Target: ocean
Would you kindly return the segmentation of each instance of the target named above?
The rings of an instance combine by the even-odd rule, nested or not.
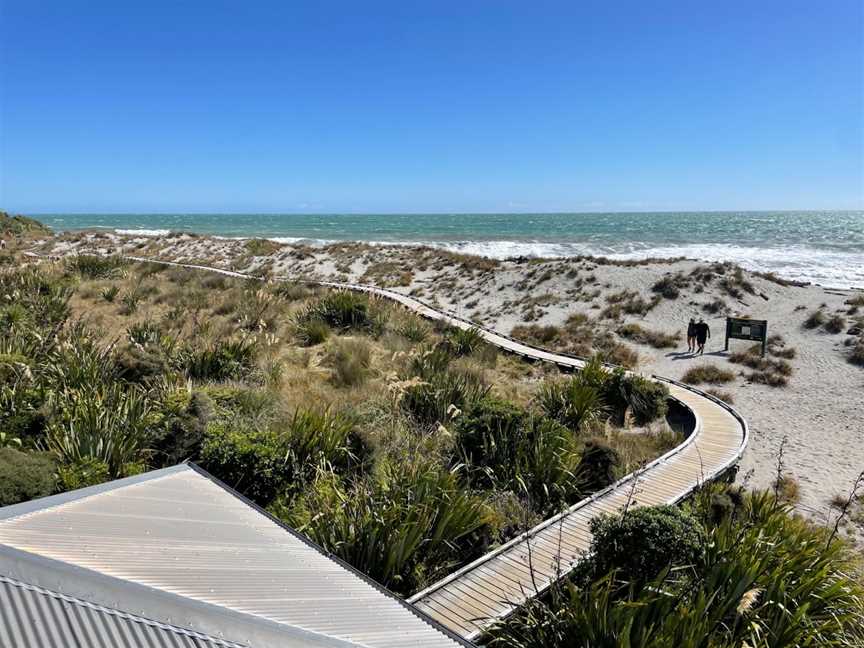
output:
[[[58,231],[98,228],[158,237],[172,231],[185,231],[224,237],[262,237],[278,241],[317,244],[347,240],[386,244],[425,244],[462,252],[492,257],[597,255],[620,259],[681,256],[708,261],[733,261],[751,270],[772,271],[785,278],[807,281],[831,287],[864,287],[864,212],[860,211],[809,212],[754,212],[483,214],[44,214],[35,216]]]

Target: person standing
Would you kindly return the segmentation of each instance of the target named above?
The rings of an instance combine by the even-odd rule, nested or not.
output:
[[[698,346],[698,351],[699,355],[703,355],[706,342],[710,337],[710,329],[707,323],[701,318],[696,325],[695,331],[696,335],[696,339]]]
[[[696,349],[696,323],[694,318],[690,318],[687,328],[687,336],[688,352],[693,353]]]

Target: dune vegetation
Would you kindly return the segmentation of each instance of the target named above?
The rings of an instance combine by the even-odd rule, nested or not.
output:
[[[274,281],[266,283],[110,257],[79,255],[61,262],[9,265],[0,275],[0,466],[0,497],[4,505],[191,460],[397,593],[410,594],[676,445],[682,438],[665,424],[666,390],[655,382],[602,369],[598,361],[574,377],[501,354],[486,345],[477,331],[440,328],[399,307],[358,294]]]

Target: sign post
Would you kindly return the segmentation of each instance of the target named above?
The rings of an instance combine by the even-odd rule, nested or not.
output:
[[[740,318],[727,317],[726,326],[725,350],[729,351],[729,339],[740,339],[754,341],[760,341],[762,346],[762,357],[766,354],[767,336],[767,320],[759,320]]]

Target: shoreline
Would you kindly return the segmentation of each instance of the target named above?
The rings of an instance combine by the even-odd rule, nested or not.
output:
[[[205,238],[217,241],[265,241],[287,246],[302,246],[324,250],[330,247],[351,244],[365,245],[375,248],[391,247],[429,249],[476,256],[507,262],[525,261],[540,262],[593,259],[598,261],[646,263],[653,262],[697,261],[723,263],[731,262],[752,273],[774,275],[786,281],[839,290],[864,290],[864,275],[847,278],[831,278],[812,276],[814,272],[791,271],[781,263],[768,260],[757,260],[760,254],[776,259],[803,254],[817,254],[815,249],[792,246],[786,249],[771,249],[755,246],[733,246],[710,243],[688,248],[671,245],[663,245],[620,251],[597,250],[589,244],[572,241],[557,242],[532,239],[518,240],[485,238],[444,240],[373,240],[342,238],[315,238],[296,236],[244,235],[231,236],[172,229],[130,229],[102,225],[58,231],[57,236],[74,238],[79,236],[98,235],[119,236],[147,240],[152,239]],[[864,267],[864,254],[858,260],[852,252],[849,260],[843,260],[844,266],[838,266],[836,260],[820,264],[821,268]]]

